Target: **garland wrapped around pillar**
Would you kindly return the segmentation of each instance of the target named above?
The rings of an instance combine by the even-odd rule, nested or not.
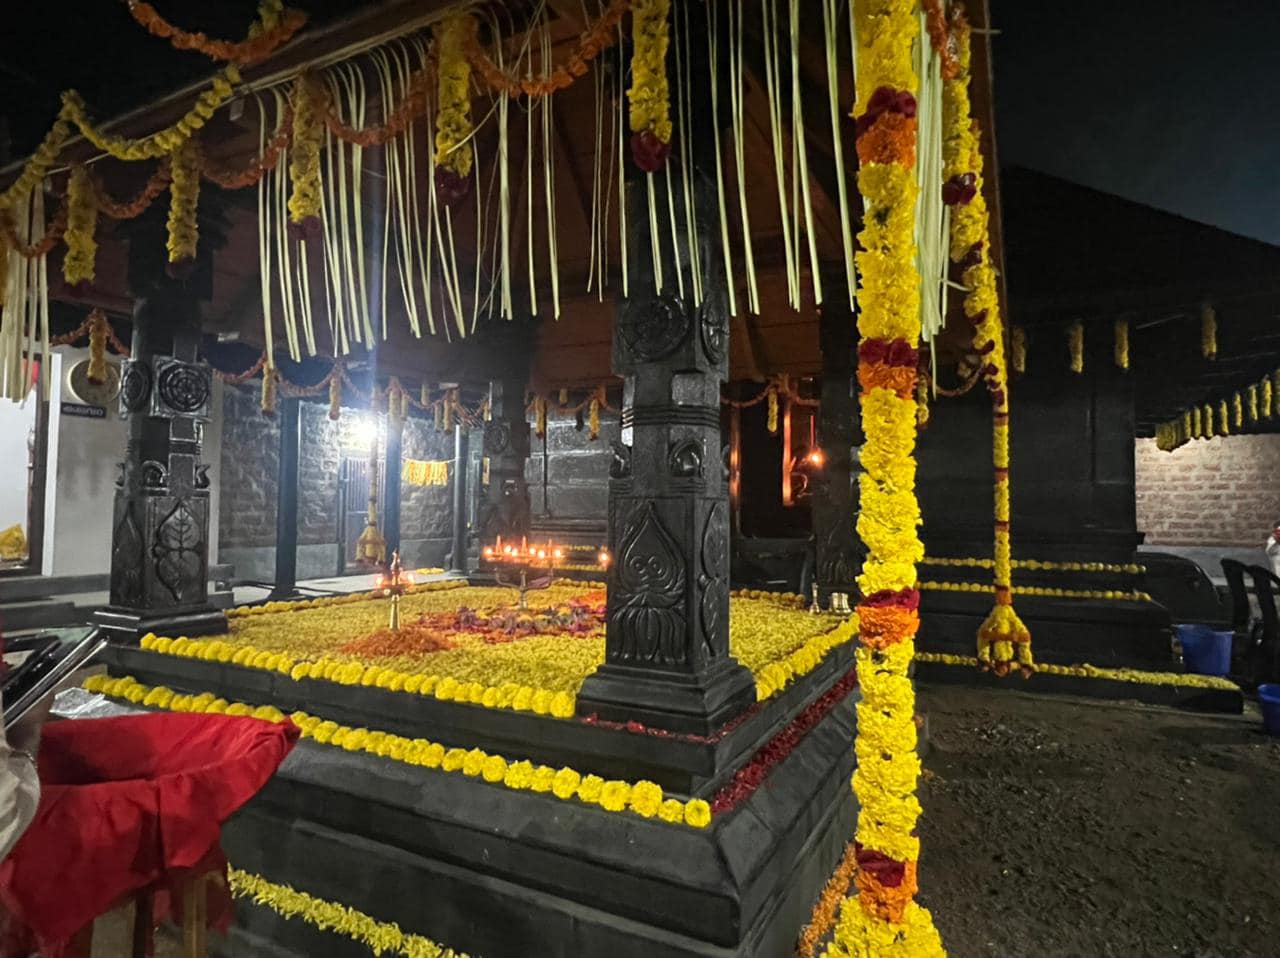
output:
[[[919,845],[916,828],[921,809],[915,792],[920,771],[910,666],[920,617],[916,565],[924,556],[917,530],[921,517],[915,493],[916,388],[920,321],[920,281],[914,236],[917,187],[915,171],[917,78],[913,62],[913,46],[922,39],[915,0],[854,0],[859,69],[857,77],[858,184],[866,209],[855,266],[861,278],[858,365],[864,445],[861,456],[859,534],[868,550],[859,582],[863,597],[858,606],[861,645],[856,654],[862,701],[858,704],[857,765],[852,782],[860,807],[856,836],[857,900],[844,903],[828,958],[943,955],[942,943],[928,911],[915,902]]]
[[[978,631],[978,657],[983,666],[1003,675],[1018,665],[1026,676],[1034,669],[1029,631],[1014,609],[1010,532],[1009,435],[1009,377],[1005,358],[1004,333],[991,248],[988,211],[983,194],[983,163],[977,122],[971,115],[969,89],[971,74],[971,30],[962,10],[953,15],[951,31],[955,68],[944,84],[944,199],[951,207],[950,257],[963,269],[962,282],[968,291],[963,304],[965,314],[974,327],[973,348],[985,358],[982,373],[991,398],[993,417],[994,510],[994,607]]]

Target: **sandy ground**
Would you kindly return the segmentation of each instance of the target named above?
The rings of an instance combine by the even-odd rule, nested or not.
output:
[[[1160,708],[950,688],[921,689],[920,705],[927,717],[930,743],[924,760],[921,899],[932,911],[951,956],[1182,956],[1196,958],[1280,955],[1280,740],[1263,736],[1259,718],[1203,715]]]

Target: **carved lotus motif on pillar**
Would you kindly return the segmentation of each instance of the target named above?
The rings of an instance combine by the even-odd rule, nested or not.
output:
[[[131,606],[140,603],[142,594],[143,545],[132,502],[126,502],[120,519],[113,533],[112,564],[114,573],[112,579],[111,600],[113,604]]]
[[[700,576],[702,641],[706,656],[710,659],[727,654],[728,624],[726,613],[728,604],[728,584],[723,574],[727,566],[728,539],[726,533],[726,521],[723,503],[717,502],[708,513],[701,542],[701,560],[702,572]]]
[[[179,499],[157,528],[151,554],[156,562],[156,577],[177,603],[203,598],[203,536],[200,518],[192,510],[186,501]]]
[[[618,658],[622,661],[669,665],[685,663],[685,566],[677,542],[664,527],[653,505],[650,501],[636,509],[624,528],[618,552],[617,578],[618,588],[611,598],[609,616],[620,637]]]

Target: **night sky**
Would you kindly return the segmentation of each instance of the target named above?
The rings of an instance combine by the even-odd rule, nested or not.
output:
[[[1001,164],[1027,166],[1230,230],[1280,244],[1280,6],[1280,0],[993,0],[998,138]],[[17,4],[0,46],[0,111],[9,114],[13,151],[21,156],[34,147],[56,113],[59,89],[77,86],[102,117],[209,71],[210,63],[197,54],[175,52],[137,27],[120,4],[82,0]],[[169,0],[157,6],[183,24],[233,37],[253,15],[254,0],[210,4],[203,0]],[[297,0],[320,23],[360,4],[351,0]]]
[[[991,0],[993,24],[998,31],[994,53],[998,146],[1002,166],[1024,165],[1241,234],[1280,244],[1280,2],[1275,0],[1075,0],[1069,3],[1034,0]]]

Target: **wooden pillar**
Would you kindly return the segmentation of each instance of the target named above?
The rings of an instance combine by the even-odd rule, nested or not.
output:
[[[453,494],[452,502],[453,515],[451,571],[464,577],[469,572],[468,561],[467,484],[467,466],[469,454],[469,434],[463,423],[457,422],[454,429],[455,443]]]
[[[129,430],[113,506],[109,605],[95,613],[94,620],[116,642],[133,643],[147,633],[193,636],[227,631],[226,615],[208,602],[208,539],[210,516],[210,480],[202,456],[203,425],[209,419],[212,390],[211,368],[199,358],[200,319],[199,300],[210,295],[211,254],[218,237],[217,222],[201,223],[201,249],[194,269],[184,281],[166,276],[164,213],[158,206],[131,226],[128,280],[136,296],[131,357],[123,363],[120,408]]]
[[[849,306],[846,289],[826,289],[820,317],[820,341],[822,353],[821,400],[818,422],[818,443],[823,455],[823,467],[814,477],[811,504],[815,546],[815,579],[821,604],[828,607],[832,591],[857,595],[855,577],[860,565],[861,544],[856,532],[857,490],[857,469],[855,446],[859,439],[859,411],[856,386],[856,318]]]
[[[285,397],[278,403],[278,417],[280,429],[277,492],[275,565],[275,577],[270,599],[283,599],[296,595],[297,563],[298,479],[300,444],[300,400],[295,397]]]
[[[675,151],[651,183],[629,159],[626,188],[630,295],[616,304],[613,347],[614,371],[624,377],[622,434],[610,480],[608,542],[614,561],[609,569],[606,662],[583,683],[577,700],[579,713],[688,733],[709,734],[756,700],[752,674],[729,656],[729,498],[720,429],[720,384],[727,377],[728,309],[718,225],[710,80],[703,41],[706,29],[704,4],[683,0],[673,6],[673,17],[688,16],[693,41],[692,86],[693,114],[689,129],[696,225],[697,259],[691,256],[680,203],[674,256],[670,231],[660,226],[661,284],[654,267],[648,196],[668,196],[665,176],[682,177]],[[700,305],[692,299],[695,267],[704,293]]]

